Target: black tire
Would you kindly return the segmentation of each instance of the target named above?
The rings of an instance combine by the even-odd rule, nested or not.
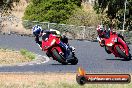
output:
[[[128,59],[131,60],[131,56],[132,57],[130,53],[129,54]]]
[[[105,51],[109,54],[111,54],[111,50],[110,52],[106,46],[105,47]]]
[[[120,54],[122,58],[123,56],[124,60],[129,61],[131,58],[130,54],[131,55],[130,53],[128,57],[126,54],[118,47],[120,46],[116,46],[116,49],[119,54],[119,56]]]
[[[76,76],[76,80],[78,84],[83,85],[86,83],[86,78],[83,76]]]
[[[71,65],[76,65],[78,63],[78,59],[75,57],[73,57],[75,58],[70,61]]]
[[[63,64],[64,65],[68,64],[66,63],[68,62],[65,62],[64,58],[60,55],[56,49],[55,48],[52,52],[54,57],[55,56],[56,57],[58,62]]]

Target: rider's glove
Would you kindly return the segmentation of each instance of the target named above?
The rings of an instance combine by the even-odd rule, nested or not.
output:
[[[100,43],[101,41],[101,40],[98,36],[97,39]]]
[[[106,46],[105,45],[105,41],[103,40],[101,40],[100,45],[102,47]]]

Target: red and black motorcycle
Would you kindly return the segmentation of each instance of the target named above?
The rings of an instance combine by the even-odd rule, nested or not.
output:
[[[128,46],[124,40],[123,37],[119,37],[117,33],[115,32],[109,31],[108,35],[110,36],[108,37],[102,38],[102,39],[101,43],[102,41],[105,47],[106,52],[109,54],[113,53],[115,56],[116,57],[124,58],[124,60],[131,60],[131,55],[129,51],[130,51]]]
[[[68,60],[66,59],[64,55],[64,51],[60,45],[58,44],[62,41],[60,41],[60,37],[57,36],[52,34],[49,34],[48,37],[43,37],[42,45],[42,49],[47,53],[51,55],[50,56],[54,59],[53,60],[59,61],[57,62],[61,63],[65,65],[69,63],[73,64],[71,65],[76,65],[78,62],[78,60],[75,56],[75,48],[74,50],[68,47],[67,50],[69,50],[68,56]]]

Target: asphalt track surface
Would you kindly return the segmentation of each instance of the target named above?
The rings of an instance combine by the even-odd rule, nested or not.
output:
[[[115,58],[114,55],[108,55],[102,47],[101,48],[97,42],[82,41],[74,40],[70,40],[69,43],[76,48],[76,56],[78,57],[79,61],[80,62],[76,65],[62,65],[59,63],[55,61],[51,60],[46,63],[30,65],[18,66],[1,66],[0,68],[0,72],[76,72],[78,68],[79,67],[81,66],[82,67],[89,73],[126,73],[132,72],[132,60],[128,61],[121,61],[123,60],[119,58]],[[41,55],[45,55],[45,53],[41,51],[37,45],[36,44],[33,37],[20,36],[16,35],[0,35],[0,47],[13,49],[18,50],[22,49],[24,48]],[[129,45],[130,49],[132,50],[132,45]],[[132,53],[132,51],[130,52]]]

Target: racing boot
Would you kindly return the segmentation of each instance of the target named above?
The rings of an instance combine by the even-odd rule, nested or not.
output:
[[[71,46],[69,47],[72,52],[75,52],[75,47]]]

